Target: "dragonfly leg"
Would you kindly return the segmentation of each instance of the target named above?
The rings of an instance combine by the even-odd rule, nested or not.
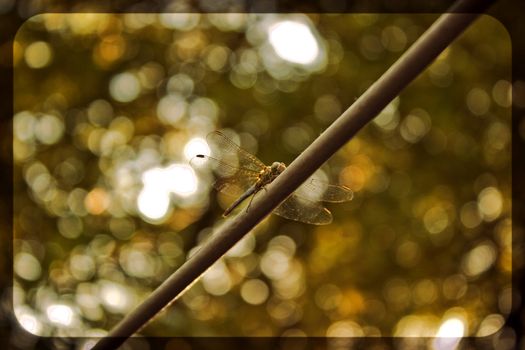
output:
[[[253,200],[258,192],[257,190],[251,197],[247,207],[246,206],[246,211],[247,213],[249,209]]]

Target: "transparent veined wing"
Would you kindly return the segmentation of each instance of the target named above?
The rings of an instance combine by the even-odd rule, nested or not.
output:
[[[310,224],[319,225],[324,225],[332,222],[332,215],[329,210],[325,208],[321,203],[312,201],[308,199],[292,194],[272,212],[285,218]]]
[[[332,223],[332,213],[322,205],[321,201],[332,202],[344,202],[353,199],[353,191],[344,186],[332,185],[314,178],[309,178],[289,197],[274,210],[274,213],[288,219],[304,222],[309,224],[322,225]]]
[[[309,178],[296,190],[296,194],[302,197],[305,197],[312,200],[337,203],[342,202],[349,201],[353,199],[353,191],[347,187],[343,186],[329,184],[314,178]]]
[[[258,182],[261,173],[266,167],[260,160],[240,147],[219,131],[215,131],[207,135],[207,141],[212,155],[198,155],[189,162],[194,168],[199,169],[204,167],[211,170],[217,175],[218,179],[213,185],[216,190],[229,195],[242,198],[260,189],[251,188]],[[333,202],[342,202],[351,200],[354,194],[348,187],[329,184],[312,177],[305,181],[299,188],[274,210],[274,213],[285,218],[311,224],[321,225],[328,224],[332,221],[332,213],[321,204],[322,201]]]
[[[239,196],[251,187],[258,180],[258,172],[243,168],[239,168],[215,158],[203,155],[199,155],[190,159],[190,165],[197,170],[208,169],[212,170],[218,179],[213,184],[213,186],[216,190],[231,196]]]
[[[236,144],[222,133],[219,131],[214,131],[207,135],[206,139],[211,151],[211,156],[221,161],[241,168],[258,172],[264,169],[265,165],[257,158]]]

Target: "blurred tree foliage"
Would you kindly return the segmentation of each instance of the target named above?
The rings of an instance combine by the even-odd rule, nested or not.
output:
[[[14,245],[15,311],[22,326],[37,335],[102,335],[185,261],[223,219],[219,216],[229,199],[212,192],[209,178],[198,178],[187,164],[208,132],[224,128],[235,141],[267,163],[278,160],[289,163],[407,49],[435,19],[434,15],[321,14],[297,15],[193,14],[47,14],[33,17],[20,28],[14,44],[15,85],[14,148],[15,241]],[[352,188],[357,195],[351,203],[330,206],[335,220],[330,226],[309,226],[273,216],[263,222],[205,274],[202,279],[141,332],[148,335],[229,336],[379,336],[488,335],[501,328],[511,304],[510,41],[504,28],[494,18],[482,16],[473,26],[322,169],[327,178]],[[284,22],[299,24],[306,32],[287,31],[271,37]]]

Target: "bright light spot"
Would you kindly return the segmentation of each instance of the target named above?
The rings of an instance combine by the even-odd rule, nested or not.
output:
[[[175,164],[170,166],[164,170],[164,176],[167,190],[176,194],[183,196],[188,196],[196,192],[197,186],[197,179],[195,174],[192,168],[187,165]]]
[[[207,98],[200,97],[195,99],[191,102],[189,108],[189,114],[193,121],[195,119],[201,120],[204,118],[208,123],[212,122],[217,121],[219,112],[219,108],[216,103],[216,102],[211,99]]]
[[[465,327],[463,323],[460,319],[456,318],[452,318],[447,320],[440,326],[438,333],[435,335],[438,337],[442,337],[446,338],[453,337],[461,337],[464,335]]]
[[[111,201],[109,194],[105,190],[101,188],[94,188],[85,196],[84,201],[84,205],[88,212],[94,215],[99,215],[103,213],[109,206]]]
[[[137,199],[138,210],[147,217],[154,220],[158,220],[164,217],[168,212],[170,208],[170,192],[180,196],[188,196],[196,192],[197,188],[197,178],[193,170],[189,165],[183,164],[174,164],[165,168],[158,167],[148,170],[143,174],[142,179],[144,186]]]
[[[163,13],[159,15],[160,23],[164,26],[171,29],[176,29],[184,31],[192,30],[199,22],[200,18],[200,13]]]
[[[39,261],[31,254],[24,252],[19,252],[14,258],[13,268],[17,275],[22,278],[29,281],[34,281],[38,279],[41,275],[41,266]]]
[[[255,247],[256,243],[254,235],[251,233],[249,233],[245,236],[234,245],[226,254],[227,257],[242,257],[247,255],[251,253]]]
[[[278,235],[271,239],[268,245],[268,249],[280,251],[287,255],[291,259],[295,253],[297,248],[294,240],[286,235]]]
[[[123,250],[120,256],[119,261],[121,265],[127,274],[137,277],[142,278],[147,278],[153,276],[155,273],[155,261],[152,255],[142,251],[134,249],[129,249]]]
[[[153,14],[137,13],[128,13],[123,16],[126,27],[128,27],[133,30],[140,29],[146,26],[154,24],[157,20],[157,15]]]
[[[100,307],[100,301],[98,297],[93,293],[94,288],[92,288],[93,284],[90,284],[90,287],[86,288],[88,290],[82,291],[78,291],[75,297],[76,305],[81,309],[84,316],[91,320],[100,320],[103,318],[104,314],[103,310]],[[82,290],[83,288],[78,287]],[[78,284],[82,286],[82,284]]]
[[[185,145],[183,153],[188,160],[194,157],[198,154],[210,155],[210,150],[206,141],[202,138],[197,137],[192,139]]]
[[[97,126],[107,126],[114,118],[114,111],[112,105],[107,101],[103,99],[98,99],[92,102],[91,102],[87,110],[87,117],[91,123]],[[123,116],[119,118],[124,118]]]
[[[163,218],[167,213],[169,209],[170,205],[170,200],[169,196],[167,192],[154,189],[148,187],[144,187],[140,193],[137,199],[137,203],[139,211],[144,215],[150,219],[157,220]]]
[[[144,188],[157,192],[174,193],[179,195],[186,196],[193,194],[197,188],[197,178],[192,168],[185,164],[174,164],[166,168],[154,168],[147,171],[143,174],[143,178]]]
[[[489,315],[482,321],[476,336],[481,337],[486,337],[492,335],[497,332],[501,330],[505,323],[505,320],[503,316],[498,314]]]
[[[24,329],[33,334],[38,335],[42,335],[43,326],[41,322],[34,313],[32,309],[24,305],[25,306],[17,306],[14,310],[16,318],[19,323]]]
[[[101,28],[103,24],[108,22],[110,14],[94,13],[72,13],[67,16],[63,16],[67,22],[69,29],[76,35],[89,35],[97,32],[97,28]]]
[[[267,285],[262,280],[256,279],[245,281],[241,287],[241,297],[248,303],[254,305],[258,305],[263,303],[268,298],[269,294],[269,289]]]
[[[467,276],[476,276],[488,270],[494,263],[496,259],[496,250],[493,245],[489,242],[485,242],[472,249],[465,257],[462,262],[462,268]]]
[[[326,337],[361,337],[365,335],[361,327],[356,323],[352,321],[337,321],[330,325],[326,332]]]
[[[51,322],[67,326],[71,324],[73,319],[73,310],[69,306],[62,304],[53,304],[46,308],[46,313],[48,318]]]
[[[204,287],[210,294],[217,295],[224,295],[231,289],[232,285],[230,274],[225,264],[221,259],[214,264],[203,274],[202,278],[202,282]]]
[[[492,92],[492,96],[495,102],[499,105],[503,107],[510,107],[512,103],[512,86],[510,82],[505,80],[499,80],[493,87]]]
[[[222,70],[227,63],[230,52],[229,52],[228,48],[221,46],[211,46],[206,56],[205,61],[208,67],[214,71],[218,71]]]
[[[98,343],[99,339],[96,338],[100,338],[103,337],[108,333],[106,332],[100,331],[100,333],[98,334],[91,334],[88,336],[92,336],[96,339],[87,339],[78,342],[77,349],[82,350],[90,350]],[[92,333],[92,330],[89,332]]]
[[[485,221],[492,221],[496,219],[501,213],[503,206],[503,201],[502,196],[500,192],[497,188],[493,187],[487,187],[480,192],[478,196],[478,206],[479,210],[483,217]]]
[[[29,141],[33,139],[34,135],[34,129],[37,123],[37,120],[33,114],[27,111],[23,111],[16,114],[13,118],[13,130],[14,136],[20,140],[25,141]]]
[[[159,103],[157,105],[157,113],[159,120],[166,124],[177,125],[181,118],[185,116],[188,108],[187,103],[184,98],[177,94],[168,94],[160,99]]]
[[[144,172],[142,176],[142,180],[146,188],[147,187],[154,188],[158,188],[160,189],[164,187],[162,183],[164,181],[163,176],[163,168],[157,167],[155,167]]]
[[[278,55],[285,60],[295,63],[306,65],[315,61],[319,54],[319,46],[317,41],[309,27],[302,23],[286,20],[272,25],[269,29],[269,41]]]
[[[435,301],[438,295],[438,290],[436,285],[433,280],[427,279],[423,279],[414,286],[413,290],[414,300],[416,304],[422,305],[425,304],[430,304]]]
[[[439,206],[435,206],[430,209],[424,214],[423,221],[426,229],[429,233],[435,234],[443,231],[449,224],[449,219],[447,214],[445,210]]]
[[[483,115],[488,112],[490,108],[491,100],[489,94],[484,90],[480,88],[473,88],[468,92],[467,97],[467,101],[466,99],[467,106],[472,113],[473,114],[479,116]]]
[[[99,296],[102,302],[107,309],[112,312],[118,312],[122,313],[127,312],[132,303],[128,290],[123,286],[119,284],[112,282],[103,280],[99,282]]]
[[[389,131],[395,129],[399,122],[399,113],[398,109],[399,101],[399,97],[397,97],[391,102],[373,119],[373,123],[383,129]]]
[[[294,322],[296,320],[301,319],[302,313],[301,307],[294,301],[290,300],[284,300],[280,301],[274,299],[272,302],[267,305],[267,310],[272,319],[281,324],[291,324],[290,320],[295,320],[291,322]]]
[[[35,316],[27,314],[23,314],[19,319],[19,321],[23,328],[33,334],[39,334],[40,330],[42,329],[42,325],[41,324]]]
[[[402,318],[396,325],[394,331],[394,337],[430,337],[434,335],[434,321],[436,324],[439,319],[435,320],[431,317],[419,315],[407,315]]]
[[[287,254],[279,250],[273,249],[265,252],[261,259],[261,263],[260,266],[263,273],[270,278],[276,280],[283,278],[286,278],[290,268],[290,258]]]
[[[286,277],[281,279],[272,281],[272,285],[274,294],[279,298],[285,300],[292,300],[297,298],[304,293],[305,289],[305,281],[303,272],[303,268],[301,264],[295,261],[291,265],[289,270],[286,275]]]
[[[125,72],[127,73],[116,74],[111,80],[109,84],[109,91],[111,96],[116,100],[120,102],[128,102],[132,101],[137,98],[140,92],[140,81],[134,74]]]
[[[474,228],[481,223],[481,218],[477,202],[471,201],[463,205],[460,211],[460,219],[463,225],[468,228]]]
[[[403,138],[407,141],[411,143],[416,143],[422,138],[430,131],[431,127],[431,120],[429,114],[425,110],[421,109],[414,109],[411,113],[404,118],[401,124],[400,129],[400,133]]]
[[[182,73],[178,73],[170,77],[166,84],[166,88],[168,92],[181,95],[186,97],[191,95],[194,89],[195,83],[191,77],[186,74]]]
[[[398,52],[404,49],[407,43],[407,37],[405,32],[400,27],[393,25],[395,26],[388,26],[383,29],[381,35],[381,42],[384,47],[388,50],[394,52]]]
[[[436,338],[433,343],[433,348],[436,350],[452,350],[456,348],[459,343],[460,339],[464,336],[465,332],[465,326],[463,320],[456,318],[450,318],[441,324],[441,325],[436,335]]]
[[[37,69],[42,68],[46,66],[51,62],[52,56],[52,51],[50,46],[47,42],[39,41],[31,44],[26,48],[24,56],[26,62],[29,67]]]
[[[228,31],[238,31],[243,28],[246,24],[248,15],[244,13],[207,13],[207,19],[215,26],[223,32]]]
[[[56,116],[46,114],[40,118],[35,126],[35,135],[38,139],[38,140],[44,144],[53,144],[59,141],[62,136],[64,132],[64,125],[61,119]]]
[[[74,254],[70,259],[70,263],[69,265],[71,273],[77,280],[86,280],[91,278],[95,272],[96,268],[95,263],[92,257],[88,255],[80,254]]]

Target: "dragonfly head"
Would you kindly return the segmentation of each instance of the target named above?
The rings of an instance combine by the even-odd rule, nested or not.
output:
[[[271,166],[271,170],[272,174],[273,174],[277,175],[283,172],[286,167],[284,163],[280,162],[274,162]]]

